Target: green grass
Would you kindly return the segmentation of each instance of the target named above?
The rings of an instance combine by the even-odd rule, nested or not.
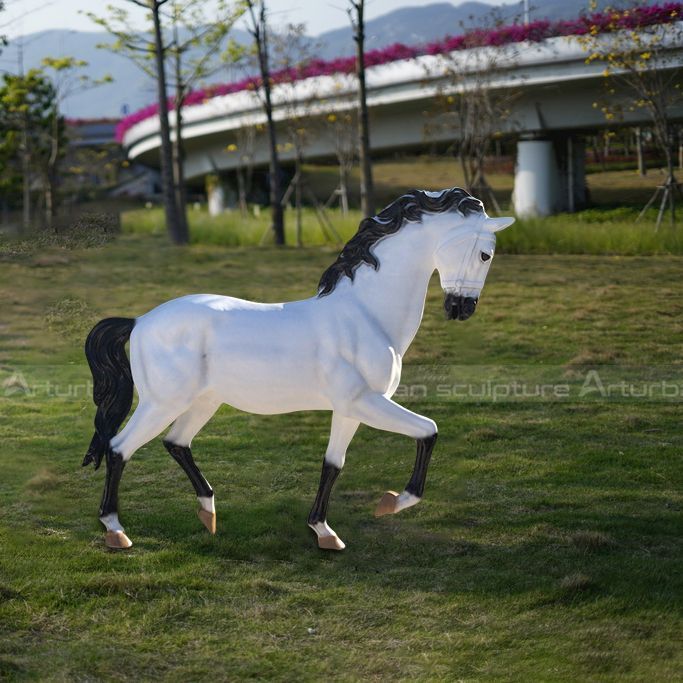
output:
[[[673,254],[683,255],[683,220],[678,227],[671,228],[667,218],[657,231],[655,227],[656,211],[649,211],[646,218],[636,224],[639,209],[625,207],[616,209],[598,208],[589,209],[572,214],[561,214],[541,219],[518,220],[513,229],[500,233],[498,247],[499,252],[522,254],[553,254],[632,255]]]
[[[188,212],[191,242],[195,244],[208,244],[226,246],[256,246],[273,244],[272,232],[269,228],[270,224],[269,210],[257,208],[258,213],[254,215],[252,206],[250,214],[244,216],[237,210],[229,211],[222,215],[211,217],[205,208],[190,208]],[[159,235],[167,234],[163,209],[155,207],[127,211],[122,214],[122,227],[124,232],[136,234]],[[317,246],[339,242],[332,231],[324,230],[313,209],[307,207],[303,210],[302,231],[302,243],[307,246]],[[350,211],[348,217],[343,217],[339,211],[328,211],[327,215],[344,243],[356,232],[361,218],[360,211]],[[285,212],[286,242],[291,245],[296,244],[296,225],[295,210],[289,209]]]
[[[644,179],[632,171],[612,171],[588,175],[587,180],[593,207],[573,214],[562,214],[542,219],[518,220],[514,229],[501,233],[498,248],[499,253],[625,255],[683,254],[683,207],[679,207],[679,226],[671,228],[667,214],[659,230],[654,229],[658,209],[651,208],[641,222],[636,223],[636,218],[658,184],[662,182],[660,169],[652,169]],[[464,184],[456,163],[451,160],[418,157],[395,161],[384,161],[375,165],[378,206],[383,206],[416,185],[432,189]],[[256,216],[252,213],[244,217],[236,209],[217,217],[210,217],[204,208],[190,208],[189,215],[192,243],[231,246],[254,246],[272,243],[269,212],[263,209]],[[123,230],[129,233],[161,235],[165,233],[164,211],[158,208],[127,210],[122,217]],[[324,233],[314,210],[306,207],[303,213],[302,243],[307,246],[325,245],[335,241]],[[321,200],[326,200],[338,181],[334,167],[309,167],[308,176]],[[360,211],[352,211],[345,218],[336,209],[326,212],[343,243],[355,233],[361,218]],[[488,177],[504,213],[509,213],[512,188],[512,176],[493,172]],[[291,245],[296,244],[295,225],[295,212],[289,208],[286,213],[286,242]],[[351,187],[355,189],[358,183],[356,176],[351,178]]]
[[[422,504],[393,518],[374,519],[371,512],[383,491],[406,483],[415,449],[406,438],[361,427],[330,503],[330,522],[348,545],[343,554],[320,553],[304,522],[315,492],[330,417],[322,412],[258,418],[225,407],[195,440],[195,454],[217,495],[218,535],[210,538],[197,519],[191,486],[157,439],[138,452],[122,478],[121,517],[135,545],[128,553],[106,552],[96,514],[104,474],[79,467],[92,431],[93,406],[87,392],[88,371],[80,350],[84,333],[93,321],[107,315],[136,315],[163,301],[187,292],[218,291],[265,301],[311,296],[320,273],[334,257],[333,249],[227,249],[209,244],[172,249],[163,236],[125,235],[112,244],[92,249],[49,248],[6,255],[1,264],[0,389],[0,677],[16,680],[365,680],[666,681],[682,678],[683,537],[680,402],[643,400],[469,401],[426,399],[406,403],[436,420],[441,431]],[[633,365],[680,380],[683,336],[680,257],[498,255],[476,316],[464,324],[443,321],[437,280],[431,285],[422,329],[405,360],[406,376],[435,364],[522,369],[529,375],[579,382],[588,368],[614,373]],[[15,372],[20,371],[32,390],[26,395]]]
[[[629,208],[615,209],[591,209],[572,214],[562,214],[542,219],[517,220],[514,229],[499,234],[498,253],[535,254],[617,254],[624,255],[683,254],[683,227],[672,228],[665,222],[659,230],[655,230],[655,215],[652,211],[642,222],[634,223],[639,211]],[[189,213],[192,244],[209,244],[227,246],[256,246],[272,243],[269,216],[264,210],[258,217],[251,215],[244,217],[236,211],[212,218],[205,210],[193,209]],[[130,210],[123,215],[123,230],[130,234],[165,235],[165,224],[163,212],[160,208]],[[312,209],[303,209],[302,243],[307,246],[321,246],[327,244],[337,244],[337,240],[326,237]],[[361,218],[360,213],[354,210],[345,218],[336,210],[327,213],[343,243],[355,233]],[[286,213],[286,242],[291,245],[296,244],[294,211],[289,209]]]

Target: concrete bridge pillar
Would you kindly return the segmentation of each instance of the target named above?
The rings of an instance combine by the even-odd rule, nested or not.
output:
[[[520,139],[518,143],[513,198],[515,213],[521,217],[541,217],[560,212],[572,212],[584,207],[586,202],[585,165],[585,148],[582,140],[572,135],[567,135],[553,139]]]
[[[205,183],[209,215],[214,216],[222,214],[225,210],[236,206],[236,194],[234,190],[225,179],[215,174],[206,175]]]
[[[518,217],[536,217],[550,215],[556,211],[559,194],[559,175],[552,141],[543,139],[520,139],[517,144],[517,160],[515,174],[513,196],[514,211]]]

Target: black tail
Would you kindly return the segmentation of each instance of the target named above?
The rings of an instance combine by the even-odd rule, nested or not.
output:
[[[93,399],[97,407],[95,421],[95,433],[81,465],[85,466],[92,462],[98,468],[112,438],[116,433],[131,409],[134,387],[129,360],[124,349],[135,324],[135,320],[126,318],[108,318],[98,322],[88,335],[85,344],[85,354],[91,370],[94,382]]]

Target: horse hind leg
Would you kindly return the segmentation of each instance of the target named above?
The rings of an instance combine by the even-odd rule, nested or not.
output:
[[[194,488],[200,507],[197,514],[199,518],[210,533],[215,534],[216,530],[216,518],[214,496],[213,490],[194,461],[190,446],[193,438],[212,417],[221,403],[213,398],[207,397],[198,401],[175,421],[163,443],[169,453],[185,472]]]
[[[158,435],[177,417],[178,413],[169,408],[143,402],[138,406],[123,430],[111,440],[105,453],[106,463],[106,470],[104,490],[99,512],[99,519],[106,529],[105,544],[112,549],[128,549],[132,544],[119,520],[118,509],[118,491],[123,469],[134,453],[143,445]]]

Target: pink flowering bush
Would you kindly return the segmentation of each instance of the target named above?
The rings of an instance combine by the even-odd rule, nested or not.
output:
[[[412,47],[398,43],[365,53],[366,66],[371,67],[424,55],[437,55],[470,48],[487,46],[496,47],[524,41],[540,42],[552,37],[588,34],[591,30],[603,33],[626,29],[635,29],[677,21],[683,10],[683,2],[671,2],[658,5],[638,7],[626,11],[597,13],[581,16],[576,19],[551,22],[543,19],[527,24],[514,24],[493,29],[474,29],[460,36],[447,36],[443,39],[420,47]],[[297,67],[279,70],[270,74],[274,84],[291,82],[308,78],[338,74],[352,74],[355,69],[355,56],[328,60],[314,59]],[[184,106],[200,105],[213,97],[249,90],[256,90],[260,85],[260,77],[251,76],[232,83],[213,85],[189,93],[185,98]],[[121,143],[126,132],[140,122],[158,114],[158,105],[154,104],[143,108],[122,119],[116,127],[116,140]],[[173,109],[173,98],[169,98],[167,105],[169,109]]]

